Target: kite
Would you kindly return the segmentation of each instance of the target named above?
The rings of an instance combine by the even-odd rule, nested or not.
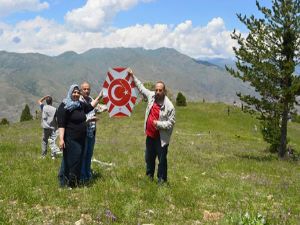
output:
[[[106,79],[103,85],[103,100],[107,107],[110,117],[121,117],[130,116],[134,106],[136,103],[138,91],[136,87],[132,77],[128,72],[128,68],[109,68]]]

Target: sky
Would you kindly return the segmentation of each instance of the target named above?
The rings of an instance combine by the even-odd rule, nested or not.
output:
[[[173,48],[182,53],[197,59],[212,58],[233,58],[232,48],[235,44],[230,35],[234,28],[242,33],[247,33],[247,28],[236,18],[236,13],[249,16],[253,14],[257,17],[261,17],[254,0],[0,0],[0,50],[23,53],[34,52],[50,55],[58,55],[66,51],[74,51],[78,53],[82,53],[92,48],[141,47],[148,49],[156,49],[162,47]],[[271,0],[259,0],[262,6],[271,7]]]

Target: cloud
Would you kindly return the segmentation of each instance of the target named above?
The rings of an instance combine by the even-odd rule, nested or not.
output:
[[[66,43],[67,39],[70,35],[63,26],[56,23],[56,22],[39,17],[34,18],[36,19],[26,21],[22,21],[14,26],[5,25],[0,23],[0,29],[4,30],[3,34],[0,37],[0,49],[9,51],[18,52],[37,52],[52,55],[54,55],[64,51],[68,47],[61,48],[61,45]],[[15,37],[19,38],[21,42],[18,42],[18,45],[13,41]]]
[[[21,39],[20,38],[16,36],[17,37],[13,37],[12,42],[13,42],[17,44],[21,42]]]
[[[50,5],[46,2],[40,2],[40,0],[0,0],[0,17],[3,17],[16,12],[21,11],[39,11],[45,9],[47,9],[49,6]]]
[[[104,31],[92,32],[69,29],[69,26],[59,24],[54,21],[48,20],[37,16],[35,19],[21,22],[14,26],[10,26],[6,24],[0,23],[0,30],[2,30],[2,35],[0,35],[0,49],[17,52],[38,52],[50,55],[56,55],[71,50],[81,53],[92,48],[101,48],[106,47],[110,48],[117,47],[142,47],[146,49],[154,49],[162,47],[174,48],[180,52],[195,58],[220,57],[224,58],[233,56],[232,46],[236,44],[230,37],[231,31],[227,30],[222,18],[214,18],[205,26],[194,26],[191,20],[188,20],[176,25],[160,24],[151,25],[147,24],[139,24],[121,29],[115,28],[109,28]],[[20,39],[17,45],[12,41],[16,36]]]
[[[153,0],[113,0],[115,1],[107,0],[87,0],[86,4],[82,7],[73,10],[68,12],[65,16],[65,20],[69,26],[77,30],[95,32],[100,31],[104,27],[110,24],[112,20],[118,12],[131,8],[136,5],[140,2],[149,2]]]
[[[233,57],[232,47],[236,44],[230,37],[231,31],[226,30],[224,22],[221,18],[214,18],[205,27],[193,26],[192,21],[188,20],[174,27],[165,24],[147,25],[136,25],[134,26],[116,30],[105,37],[102,43],[116,47],[120,46],[125,47],[143,47],[147,49],[153,49],[161,47],[168,47],[173,48],[183,53],[195,58],[212,57]]]

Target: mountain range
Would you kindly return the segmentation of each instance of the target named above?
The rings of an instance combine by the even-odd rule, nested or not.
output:
[[[197,62],[211,64],[218,66],[224,69],[225,67],[225,65],[235,68],[235,63],[234,59],[228,58],[206,58],[202,59],[197,59]],[[295,69],[295,74],[300,75],[300,67],[298,64]]]
[[[54,99],[54,105],[57,106],[65,96],[70,85],[74,83],[80,84],[83,80],[90,82],[93,90],[92,95],[101,90],[102,85],[107,75],[108,68],[121,67],[131,67],[136,76],[143,82],[154,82],[158,80],[163,80],[171,91],[174,100],[179,90],[186,96],[188,101],[217,101],[231,103],[238,100],[235,92],[253,93],[253,90],[247,85],[239,80],[232,77],[221,66],[205,61],[199,61],[180,53],[173,49],[165,48],[161,48],[154,50],[146,50],[142,48],[103,48],[99,49],[92,49],[80,54],[70,51],[57,56],[49,56],[36,53],[13,53],[4,51],[0,51],[0,118],[6,118],[10,121],[18,121],[25,104],[29,105],[32,115],[38,109],[37,100],[45,95],[51,95]]]

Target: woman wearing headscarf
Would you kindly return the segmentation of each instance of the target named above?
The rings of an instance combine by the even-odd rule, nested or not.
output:
[[[60,180],[61,186],[66,185],[70,187],[74,187],[77,186],[80,179],[80,174],[82,161],[82,157],[84,152],[86,132],[87,128],[86,119],[86,113],[91,112],[97,104],[99,100],[102,96],[102,92],[89,104],[84,103],[79,101],[80,95],[80,90],[78,84],[72,84],[68,92],[66,97],[60,105],[58,109],[57,117],[59,130],[59,146],[63,151],[63,159],[62,166],[61,170],[63,174],[60,174],[62,180]],[[95,120],[97,118],[91,118]]]

